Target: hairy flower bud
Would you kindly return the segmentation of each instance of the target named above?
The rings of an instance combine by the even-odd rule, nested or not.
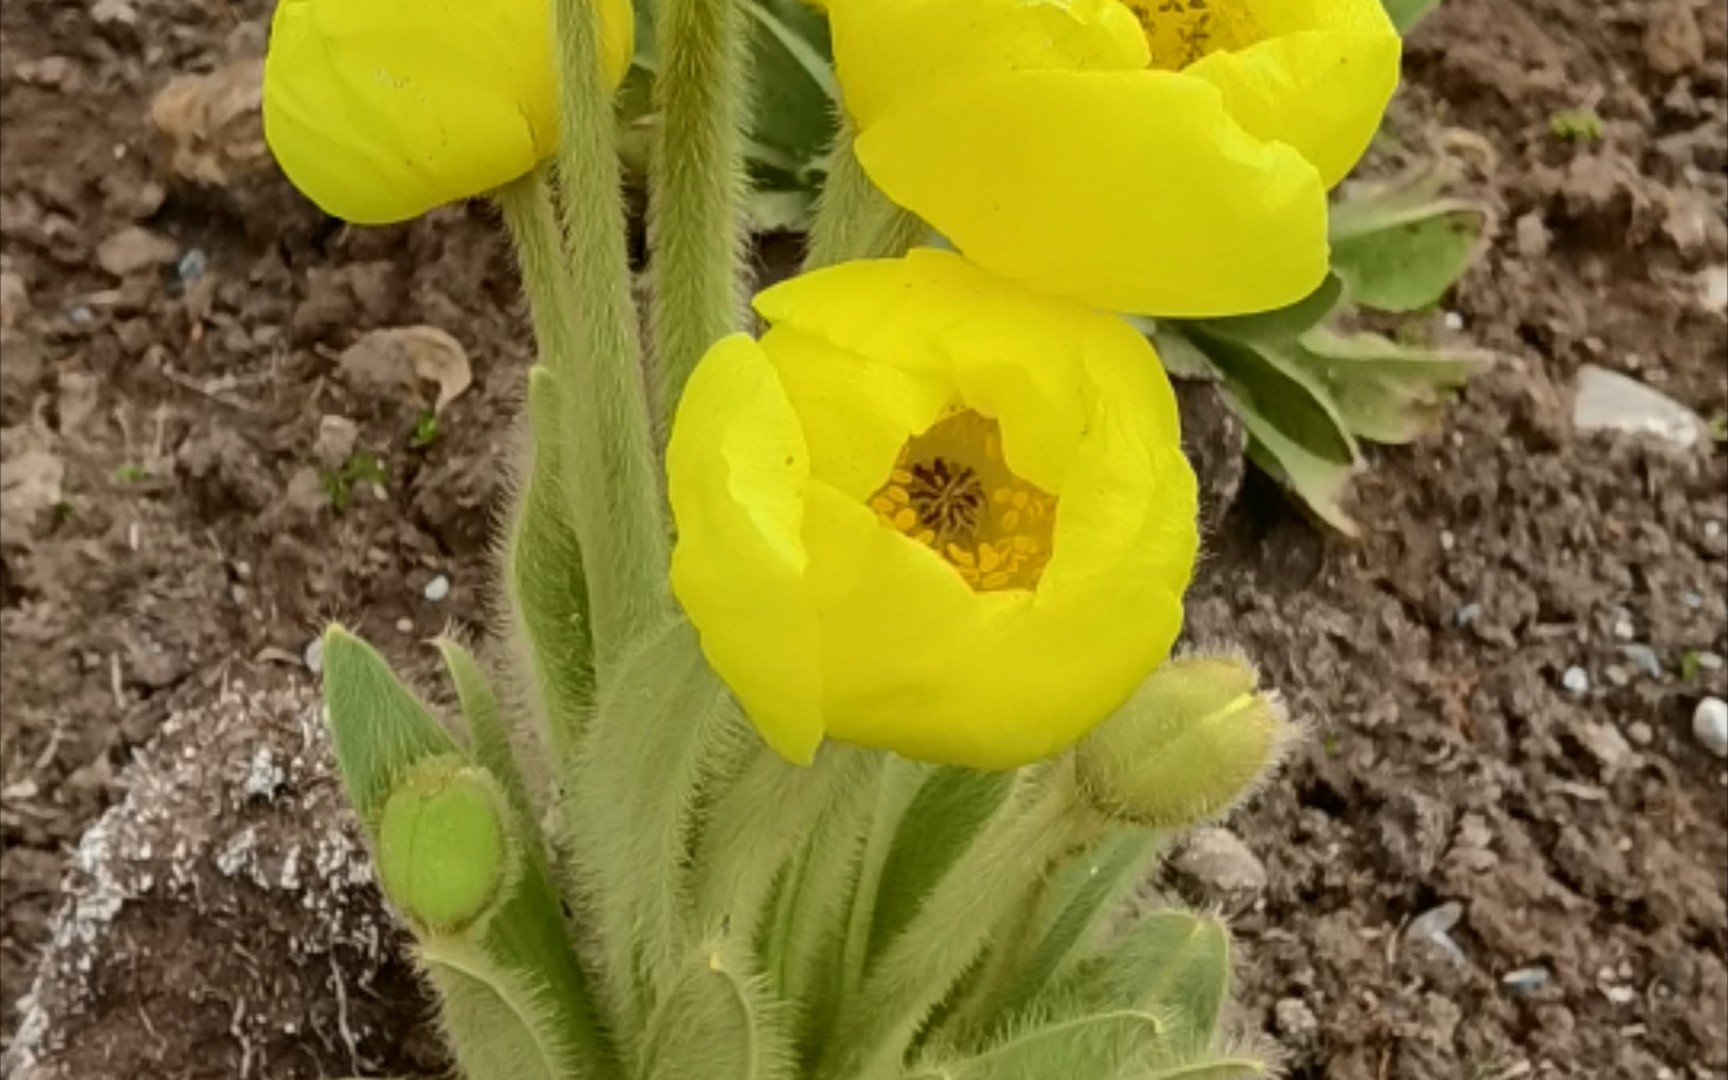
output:
[[[379,822],[377,860],[382,887],[393,904],[416,923],[437,931],[451,932],[466,928],[486,913],[506,890],[513,860],[502,803],[489,773],[452,758],[438,758],[420,762],[390,793]]]
[[[1275,694],[1257,691],[1257,673],[1245,662],[1232,656],[1193,656],[1170,662],[1153,673],[1126,705],[1078,745],[1077,768],[1083,792],[1104,814],[1160,830],[1185,827],[1219,815],[1249,793],[1277,762],[1295,732]]]

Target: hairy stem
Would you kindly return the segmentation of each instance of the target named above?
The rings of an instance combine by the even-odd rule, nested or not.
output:
[[[654,82],[654,100],[659,119],[652,146],[649,180],[649,237],[654,286],[651,310],[659,418],[668,427],[688,376],[710,344],[741,326],[744,239],[742,207],[747,183],[744,161],[744,126],[748,119],[745,36],[737,0],[659,0],[656,32],[662,61]]]
[[[929,234],[928,227],[914,215],[890,202],[865,174],[853,151],[854,133],[849,120],[843,120],[829,156],[827,178],[819,199],[803,268],[806,272],[854,259],[899,257]]]
[[[566,301],[574,312],[575,349],[568,382],[559,378],[564,445],[564,477],[587,570],[597,663],[602,681],[627,644],[664,610],[668,531],[648,411],[636,318],[632,304],[620,168],[615,148],[612,101],[601,72],[598,6],[589,0],[555,0],[554,21],[561,78],[561,140],[555,160],[560,214],[575,284]]]

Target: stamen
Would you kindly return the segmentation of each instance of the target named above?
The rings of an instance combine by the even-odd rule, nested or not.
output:
[[[971,588],[982,591],[1035,588],[1051,555],[1056,497],[1018,476],[1006,465],[998,423],[969,409],[950,408],[929,430],[909,440],[887,482],[867,502],[885,524],[939,554]]]

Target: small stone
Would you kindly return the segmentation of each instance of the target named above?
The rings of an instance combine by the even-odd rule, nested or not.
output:
[[[1708,428],[1696,413],[1663,394],[1632,378],[1594,365],[1585,365],[1579,372],[1573,411],[1573,425],[1581,432],[1605,431],[1638,436],[1651,436],[1685,449],[1691,449],[1708,439]]]
[[[137,12],[127,0],[98,0],[90,7],[90,16],[99,25],[108,26],[134,27],[137,21]]]
[[[449,596],[451,589],[451,583],[445,575],[440,574],[429,581],[424,588],[423,595],[426,600],[433,603],[440,603]]]
[[[131,226],[105,239],[97,249],[97,260],[102,269],[116,277],[122,277],[170,262],[179,254],[179,249],[171,240],[138,226]]]
[[[1647,645],[1635,643],[1621,646],[1619,651],[1640,670],[1652,678],[1660,678],[1665,673],[1662,664],[1654,649]]]
[[[1241,839],[1227,828],[1207,827],[1196,830],[1173,861],[1172,868],[1178,873],[1192,880],[1210,894],[1240,897],[1256,895],[1267,886],[1267,874],[1263,863]]]
[[[1455,332],[1460,331],[1464,328],[1465,322],[1462,314],[1456,311],[1447,311],[1443,319],[1443,324],[1447,330]]]
[[[1623,668],[1618,665],[1610,664],[1604,670],[1604,676],[1609,683],[1616,687],[1626,687],[1630,682],[1630,674]]]
[[[1711,695],[1701,700],[1695,710],[1693,718],[1693,731],[1696,738],[1717,757],[1728,759],[1728,703]]]
[[[1551,977],[1549,970],[1541,965],[1513,970],[1502,977],[1501,982],[1513,996],[1526,996],[1540,990],[1547,985]]]
[[[1617,728],[1605,723],[1586,722],[1579,725],[1575,730],[1578,739],[1599,762],[1605,774],[1610,776],[1636,766],[1639,757]]]
[[[1640,746],[1649,746],[1653,742],[1654,732],[1650,725],[1642,721],[1635,721],[1627,727],[1627,737],[1633,743]]]
[[[395,627],[399,633],[408,634],[412,632],[414,628],[414,623],[410,618],[404,617],[397,620]]]
[[[1318,1030],[1318,1022],[1312,1011],[1305,1002],[1297,998],[1284,998],[1277,1002],[1274,1009],[1275,1025],[1279,1033],[1286,1038],[1297,1041],[1313,1036]]]
[[[359,433],[358,425],[354,421],[339,415],[327,414],[320,417],[317,437],[314,446],[314,455],[319,464],[328,469],[339,469],[353,456]]]
[[[1519,253],[1526,258],[1540,258],[1546,254],[1550,245],[1550,234],[1539,212],[1532,211],[1521,216],[1515,224],[1515,240]]]
[[[1566,691],[1575,695],[1581,695],[1589,691],[1591,683],[1588,675],[1583,668],[1575,665],[1564,671],[1561,680],[1561,684]]]
[[[1687,607],[1695,610],[1700,609],[1704,606],[1705,598],[1701,593],[1689,590],[1682,594],[1682,601]]]
[[[1455,624],[1461,628],[1468,628],[1480,619],[1483,609],[1480,603],[1473,602],[1464,605],[1457,609],[1453,616]]]
[[[303,656],[303,661],[308,670],[316,675],[321,673],[322,665],[323,639],[319,637],[311,640],[304,649]]]
[[[1695,654],[1694,658],[1700,670],[1714,671],[1721,670],[1725,664],[1724,658],[1718,654],[1708,651],[1702,651]]]
[[[1630,641],[1635,635],[1635,627],[1629,618],[1621,617],[1616,620],[1613,626],[1613,633],[1616,638],[1623,641]]]
[[[1448,530],[1441,530],[1439,534],[1439,542],[1443,551],[1450,552],[1456,547],[1456,538],[1453,533]]]
[[[1602,988],[1604,995],[1614,1005],[1624,1005],[1629,1004],[1636,1000],[1637,995],[1635,990],[1629,986],[1613,985]]]

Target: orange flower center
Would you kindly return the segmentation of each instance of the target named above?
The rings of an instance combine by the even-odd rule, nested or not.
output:
[[[1016,475],[1004,459],[999,423],[970,409],[954,409],[924,432],[907,440],[887,483],[871,496],[869,504],[885,524],[937,552],[976,591],[1035,588],[1050,558],[1057,497]]]
[[[1214,51],[1240,49],[1257,41],[1264,35],[1257,21],[1241,0],[1124,0],[1143,26],[1151,55],[1151,68],[1178,71]]]

